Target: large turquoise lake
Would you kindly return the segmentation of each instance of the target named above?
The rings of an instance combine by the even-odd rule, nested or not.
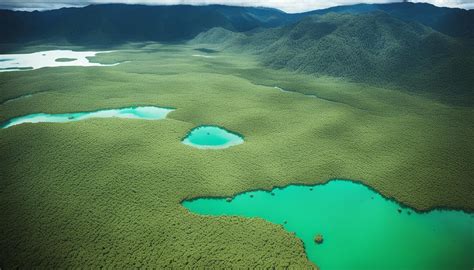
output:
[[[0,125],[1,128],[9,128],[9,127],[26,123],[43,123],[41,122],[58,123],[71,122],[84,120],[92,118],[112,118],[110,117],[152,120],[164,119],[169,112],[173,111],[173,109],[150,106],[141,106],[139,107],[131,107],[115,109],[109,109],[90,112],[81,112],[58,114],[37,113],[13,118]]]
[[[258,217],[283,226],[286,231],[293,232],[303,241],[308,258],[324,270],[373,269],[434,270],[461,269],[472,270],[474,266],[474,215],[459,211],[435,210],[425,213],[416,213],[411,209],[401,207],[398,203],[386,199],[376,192],[363,185],[349,181],[335,180],[323,185],[309,186],[290,185],[284,188],[277,188],[271,191],[253,191],[240,194],[231,199],[202,198],[183,202],[182,205],[194,213],[213,216],[230,215],[246,217]],[[321,234],[324,240],[322,244],[315,244],[314,239],[316,234]]]

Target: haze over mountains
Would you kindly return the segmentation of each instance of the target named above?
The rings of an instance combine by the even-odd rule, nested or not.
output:
[[[261,27],[272,27],[290,24],[310,15],[320,15],[333,12],[340,13],[364,13],[376,11],[382,11],[405,21],[416,21],[448,35],[459,37],[474,38],[474,10],[468,10],[436,7],[428,4],[395,3],[393,4],[364,4],[338,7],[297,14],[288,14],[276,9],[266,8],[238,7],[218,5],[200,6],[179,5],[175,6],[152,6],[115,4],[93,5],[82,8],[68,8],[39,12],[28,12],[5,10],[0,10],[0,34],[2,38],[2,43],[21,42],[26,42],[44,39],[49,40],[62,40],[77,44],[106,44],[131,41],[146,41],[175,42],[190,39],[202,32],[214,27],[219,27],[238,32],[247,31]]]
[[[25,42],[42,39],[55,40],[63,40],[77,44],[114,44],[130,41],[146,41],[175,42],[190,39],[202,32],[214,27],[222,27],[234,31],[247,31],[259,27],[269,27],[276,26],[286,23],[289,17],[284,13],[276,9],[236,7],[216,5],[204,6],[191,6],[187,5],[169,6],[157,6],[110,4],[103,5],[92,5],[82,8],[69,8],[40,12],[23,12],[6,10],[0,11],[0,32],[3,42]]]
[[[357,81],[402,87],[416,91],[424,91],[466,102],[472,99],[472,86],[474,82],[474,10],[468,10],[437,7],[429,4],[395,3],[391,4],[362,4],[336,7],[297,14],[288,14],[276,9],[217,5],[199,6],[180,5],[176,6],[152,6],[115,4],[93,5],[82,8],[69,8],[40,12],[27,12],[0,10],[0,33],[2,40],[0,46],[4,52],[9,49],[8,43],[17,45],[32,42],[94,46],[115,46],[126,42],[153,41],[169,43],[186,42],[213,44],[219,48],[254,53],[264,65],[318,75],[328,75]]]

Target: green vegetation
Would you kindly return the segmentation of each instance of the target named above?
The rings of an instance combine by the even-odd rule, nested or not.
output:
[[[97,47],[110,46],[132,42],[156,41],[163,42],[174,42],[191,39],[201,32],[214,27],[221,27],[235,31],[246,31],[261,27],[271,27],[281,25],[299,18],[276,9],[253,7],[243,7],[220,5],[207,5],[203,6],[185,5],[165,5],[161,6],[143,5],[109,4],[98,4],[79,8],[68,8],[52,10],[41,12],[32,12],[5,10],[0,10],[0,36],[2,37],[0,50],[6,51],[15,50],[26,43],[40,40],[53,41],[57,44],[64,44],[85,45]]]
[[[394,2],[385,4],[359,4],[344,6],[338,6],[325,9],[308,12],[300,15],[320,14],[320,15],[334,12],[337,13],[347,13],[354,14],[367,13],[377,11],[382,11],[396,18],[409,22],[417,22],[434,29],[444,34],[455,37],[470,38],[474,38],[474,9],[467,10],[456,8],[449,8],[436,6],[426,3],[400,2]]]
[[[57,62],[69,62],[77,60],[78,59],[72,58],[58,58],[54,60]]]
[[[358,82],[363,82],[394,89],[404,89],[413,92],[427,92],[441,100],[459,104],[472,105],[474,98],[472,87],[474,83],[474,63],[473,44],[469,42],[444,35],[420,24],[402,21],[382,12],[375,12],[358,15],[333,13],[320,16],[316,15],[307,17],[295,24],[283,27],[245,33],[236,33],[220,28],[216,28],[201,34],[192,41],[193,44],[213,44],[215,48],[255,54],[267,66],[279,69],[286,69],[309,74],[343,77]]]
[[[303,241],[307,257],[323,269],[332,270],[346,269],[357,270],[375,269],[394,270],[402,269],[407,270],[428,269],[432,270],[459,269],[470,269],[474,263],[469,246],[474,246],[474,238],[470,237],[474,220],[474,216],[458,211],[446,211],[434,210],[427,213],[415,213],[411,216],[407,213],[410,208],[402,207],[396,202],[384,198],[374,190],[353,181],[333,180],[325,184],[309,185],[290,185],[273,189],[271,193],[267,191],[255,190],[242,193],[232,198],[231,203],[222,198],[205,198],[182,201],[182,205],[194,213],[207,216],[238,216],[250,218],[257,217],[282,226],[286,231],[293,233]],[[317,246],[323,242],[325,246]]]
[[[350,14],[365,14],[376,11],[385,13],[409,23],[417,22],[449,36],[470,39],[474,38],[474,11],[454,8],[443,8],[424,3],[391,3],[387,4],[360,4],[345,6],[339,6],[321,10],[295,14],[288,14],[276,9],[256,7],[241,7],[221,5],[192,6],[188,5],[157,6],[143,5],[105,4],[96,4],[81,8],[69,8],[53,10],[42,12],[32,12],[5,10],[0,10],[0,34],[1,38],[0,51],[8,51],[15,50],[29,42],[45,41],[63,45],[86,45],[95,49],[105,46],[113,46],[130,42],[143,42],[147,41],[162,42],[175,42],[192,39],[200,33],[214,27],[221,27],[229,30],[241,32],[250,31],[261,28],[289,25],[311,15],[322,15],[331,13]],[[378,25],[369,25],[366,32],[370,32]]]
[[[252,55],[230,51],[219,52],[215,58],[191,57],[200,46],[161,45],[146,43],[124,45],[120,51],[92,58],[103,64],[123,62],[115,67],[70,67],[46,68],[32,71],[0,73],[0,102],[26,94],[43,93],[0,105],[0,123],[13,117],[39,112],[61,113],[145,105],[177,108],[165,120],[99,119],[60,124],[26,124],[0,130],[0,232],[0,267],[7,269],[18,267],[61,268],[67,267],[97,268],[101,266],[115,268],[147,267],[152,268],[230,268],[267,267],[304,269],[315,267],[308,261],[300,240],[277,225],[262,220],[233,217],[206,217],[189,213],[180,203],[184,199],[206,196],[228,197],[247,190],[266,189],[291,183],[314,184],[337,178],[359,180],[389,197],[422,211],[435,207],[459,208],[474,211],[474,175],[472,170],[474,119],[474,109],[437,101],[428,92],[418,95],[325,76],[318,77],[262,67]],[[245,144],[218,151],[205,151],[181,144],[182,136],[198,125],[217,125],[245,135]],[[286,93],[276,90],[274,85],[296,93]],[[300,93],[317,95],[313,99]],[[41,47],[33,47],[26,50],[36,51]]]

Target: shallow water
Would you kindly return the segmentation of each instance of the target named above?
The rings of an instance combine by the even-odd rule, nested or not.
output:
[[[85,67],[96,66],[114,66],[120,64],[118,63],[109,65],[96,63],[92,63],[86,58],[95,56],[100,53],[109,53],[112,51],[104,51],[100,52],[90,51],[54,50],[44,51],[26,54],[8,54],[0,55],[0,72],[16,71],[36,69],[47,67],[72,66],[81,66]],[[55,61],[58,59],[69,59],[73,61]]]
[[[169,112],[173,111],[173,109],[163,108],[151,106],[143,106],[141,107],[130,107],[126,108],[102,110],[91,112],[83,112],[59,114],[51,114],[39,113],[13,118],[2,124],[0,128],[9,128],[9,127],[25,123],[39,123],[43,122],[56,123],[79,121],[91,118],[112,118],[110,117],[125,118],[152,120],[164,119]]]
[[[192,130],[182,141],[184,144],[203,149],[219,149],[226,148],[240,144],[244,142],[243,138],[238,135],[228,131],[222,128],[214,126],[201,126]]]
[[[348,181],[334,180],[325,185],[307,186],[298,186],[292,185],[282,189],[276,188],[272,192],[258,191],[247,192],[234,197],[230,203],[223,199],[203,198],[191,201],[183,201],[183,206],[195,213],[206,215],[234,215],[246,217],[260,217],[273,223],[280,224],[289,232],[293,232],[303,241],[308,258],[324,270],[355,269],[402,269],[406,270],[435,269],[460,269],[473,270],[474,258],[471,253],[474,249],[474,216],[460,211],[433,210],[427,213],[416,213],[411,209],[403,208],[395,202],[386,199],[366,186]],[[323,234],[323,244],[315,244],[314,239],[316,234]]]

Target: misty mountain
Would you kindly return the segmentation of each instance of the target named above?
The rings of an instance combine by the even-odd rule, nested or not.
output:
[[[287,14],[275,9],[266,8],[236,7],[219,5],[199,6],[180,5],[174,6],[157,6],[110,4],[103,5],[92,5],[82,8],[64,8],[56,10],[37,12],[29,12],[5,10],[0,10],[0,34],[3,43],[15,43],[42,40],[56,40],[67,41],[74,44],[114,44],[119,42],[136,41],[147,41],[174,42],[189,39],[202,32],[214,27],[220,27],[234,31],[247,31],[259,27],[271,27],[281,25],[287,21]]]
[[[282,26],[295,23],[308,16],[317,14],[340,13],[358,14],[376,11],[381,11],[406,22],[417,22],[450,36],[474,38],[474,11],[448,8],[441,8],[428,4],[394,3],[392,4],[365,4],[335,7],[327,9],[297,14],[288,14],[276,9],[267,8],[241,7],[219,5],[197,6],[184,5],[168,6],[155,6],[114,4],[92,5],[81,8],[64,8],[56,10],[28,12],[22,11],[0,10],[0,29],[1,43],[24,43],[32,41],[64,42],[83,45],[87,44],[100,45],[114,44],[132,41],[178,42],[191,39],[200,33],[215,27],[219,27],[236,32],[243,32],[261,28]]]

